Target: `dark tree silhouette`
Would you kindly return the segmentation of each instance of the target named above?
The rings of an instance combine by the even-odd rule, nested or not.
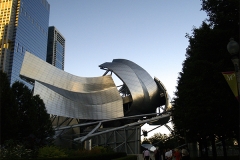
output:
[[[182,72],[179,73],[177,89],[173,101],[174,105],[173,118],[174,126],[177,133],[183,136],[187,136],[188,141],[197,141],[202,142],[202,140],[215,142],[214,141],[216,137],[234,138],[238,139],[239,132],[238,128],[239,110],[238,102],[231,91],[221,72],[230,71],[234,71],[234,67],[231,61],[231,57],[226,48],[230,38],[234,37],[236,41],[239,41],[239,0],[231,0],[227,1],[223,0],[218,1],[212,0],[202,0],[202,10],[206,11],[209,17],[207,21],[203,22],[199,28],[194,28],[191,35],[189,34],[186,35],[189,41],[189,45],[186,51],[186,58],[183,64]],[[213,155],[216,156],[216,152],[214,150],[214,143],[213,143]]]
[[[17,104],[14,98],[14,96],[10,87],[10,84],[6,74],[0,72],[0,144],[2,144],[6,141],[4,140],[13,139],[17,139],[17,135],[19,128],[18,124],[19,120],[19,118],[17,112]]]
[[[13,139],[25,144],[29,148],[33,149],[46,143],[46,139],[51,137],[54,133],[51,123],[49,115],[47,113],[43,100],[37,95],[33,96],[31,90],[27,86],[20,82],[16,82],[10,87],[9,83],[7,83],[6,75],[2,73],[1,74],[4,80],[0,82],[4,82],[6,83],[1,83],[1,87],[5,88],[1,96],[1,123],[2,143],[6,140]],[[4,93],[8,90],[8,94]]]

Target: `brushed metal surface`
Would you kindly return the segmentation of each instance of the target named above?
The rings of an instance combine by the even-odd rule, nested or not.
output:
[[[160,100],[161,99],[160,94],[159,88],[154,80],[143,68],[136,64],[128,60],[122,59],[115,59],[111,62],[107,62],[100,65],[99,66],[100,68],[112,71],[113,72],[121,79],[128,88],[131,94],[132,98],[132,102],[131,107],[127,113],[124,114],[127,115],[133,115],[138,114],[153,113],[157,110],[155,109],[161,105],[164,105],[164,103],[162,104]]]
[[[30,53],[26,51],[20,74],[20,76],[24,79],[34,84],[34,95],[39,94],[43,100],[49,114],[80,119],[90,119],[94,120],[103,119],[108,119],[126,116],[144,114],[156,112],[156,108],[165,105],[167,109],[169,101],[167,92],[160,80],[152,78],[147,71],[135,63],[125,59],[115,59],[111,62],[107,62],[99,65],[100,68],[109,71],[114,72],[117,77],[122,80],[126,89],[124,90],[128,95],[124,97],[121,96],[113,80],[111,75],[107,75],[96,77],[81,77],[73,75],[57,68],[42,60]],[[127,110],[123,108],[125,104],[129,105]]]
[[[34,95],[38,94],[43,100],[45,104],[47,110],[49,114],[74,118],[85,119],[107,119],[119,117],[123,117],[123,101],[111,76],[104,76],[89,78],[75,76],[57,68],[51,65],[28,52],[26,52],[20,74],[24,78],[34,82]]]

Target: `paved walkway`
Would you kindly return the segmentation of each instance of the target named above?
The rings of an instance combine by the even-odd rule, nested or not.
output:
[[[141,154],[137,154],[138,158],[137,160],[144,160],[143,155]],[[152,152],[151,155],[152,156],[150,156],[152,160],[154,160],[154,156]]]

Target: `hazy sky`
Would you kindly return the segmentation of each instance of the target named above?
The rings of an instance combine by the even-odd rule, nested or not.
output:
[[[157,77],[165,86],[170,96],[173,97],[177,82],[177,78],[182,69],[182,64],[185,58],[186,49],[189,43],[187,38],[185,38],[186,33],[191,33],[194,26],[198,28],[207,17],[206,13],[201,10],[201,0],[48,0],[50,7],[50,18],[49,25],[57,28],[65,38],[66,42],[65,57],[65,71],[78,76],[85,77],[96,77],[104,74],[104,70],[101,70],[98,66],[105,62],[110,62],[114,59],[127,59],[134,62],[142,67],[153,77]],[[156,132],[168,132],[163,126]],[[144,128],[149,130],[149,127]]]

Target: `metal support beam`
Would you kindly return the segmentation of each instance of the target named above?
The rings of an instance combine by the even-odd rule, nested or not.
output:
[[[80,138],[80,142],[81,142],[85,141],[88,137],[98,129],[99,129],[100,125],[101,127],[101,121],[94,129],[81,139]]]
[[[109,132],[118,130],[133,126],[144,124],[148,122],[154,121],[159,119],[161,118],[165,118],[170,116],[170,114],[164,114],[166,115],[162,115],[148,119],[144,120],[140,120],[140,121],[129,124],[123,126],[110,129],[109,129],[106,131],[104,131],[92,134],[88,136],[88,138],[102,134]],[[78,138],[75,138],[74,141],[77,141],[81,139],[82,137]]]
[[[55,130],[60,130],[72,128],[84,126],[88,126],[98,124],[99,122],[103,123],[117,120],[128,119],[140,117],[144,117],[157,115],[159,116],[167,114],[170,115],[170,113],[171,112],[167,111],[162,113],[161,114],[157,113],[144,114],[131,116],[125,117],[116,118],[112,119],[105,120],[93,122],[85,123],[78,124],[69,126],[59,127],[55,128]]]

